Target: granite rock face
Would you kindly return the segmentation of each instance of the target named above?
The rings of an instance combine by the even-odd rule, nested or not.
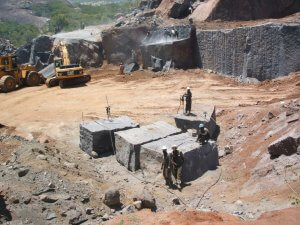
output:
[[[234,29],[214,30],[197,30],[197,37],[199,53],[199,64],[201,68],[208,69],[221,73],[243,78],[255,78],[259,80],[273,79],[300,70],[300,24],[275,24],[269,23],[267,24],[250,27],[243,27]]]
[[[150,28],[146,26],[141,26],[139,27],[132,27],[116,28],[107,30],[102,32],[102,41],[104,50],[108,63],[116,64],[120,64],[121,62],[126,63],[131,63],[131,59],[132,55],[131,50],[135,50],[138,55],[139,48],[142,42],[146,36]]]
[[[296,0],[242,0],[244,1],[236,0],[208,0],[201,4],[197,7],[192,15],[193,21],[200,21],[223,20],[227,21],[238,20],[252,20],[270,18],[278,18],[287,16],[300,11],[300,1]]]
[[[139,8],[143,10],[148,10],[157,8],[160,4],[162,0],[142,0],[140,3]]]
[[[175,68],[179,68],[184,69],[192,68],[196,66],[196,52],[193,47],[197,44],[195,37],[195,27],[188,25],[186,26],[178,26],[159,28],[155,29],[148,33],[141,46],[141,50],[143,63],[143,68],[153,67],[153,62],[152,58],[154,57],[162,60],[163,66],[168,61],[172,61]]]
[[[64,52],[66,54],[71,64],[79,64],[83,67],[101,67],[103,63],[103,50],[102,43],[100,42],[94,42],[82,39],[64,39],[56,38],[54,42],[54,44],[53,51],[55,55],[62,58],[66,56],[64,56]],[[61,50],[61,49],[62,44],[66,49],[66,53]]]
[[[218,149],[215,141],[210,141],[206,144],[202,145],[196,141],[196,137],[192,137],[187,133],[180,134],[164,138],[157,141],[152,142],[142,145],[140,155],[141,167],[151,173],[155,174],[160,171],[161,165],[163,158],[161,147],[166,146],[170,154],[172,145],[177,145],[179,151],[182,151],[185,159],[182,170],[182,177],[183,181],[188,182],[196,179],[203,175],[207,171],[216,169],[219,164],[218,157]]]
[[[173,135],[181,133],[181,131],[177,128],[162,121],[160,121],[155,123],[137,128],[132,129],[124,131],[116,132],[115,133],[116,158],[119,163],[127,168],[128,170],[133,171],[140,169],[140,153],[141,145],[154,141]]]
[[[115,132],[129,129],[138,127],[138,124],[133,121],[127,116],[123,116],[110,120],[101,120],[89,122],[84,122],[80,124],[80,148],[87,153],[91,155],[92,151],[98,153],[98,155],[109,152],[113,152],[115,142],[114,135]]]

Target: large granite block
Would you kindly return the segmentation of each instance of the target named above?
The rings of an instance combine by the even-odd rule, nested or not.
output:
[[[153,142],[142,145],[140,154],[141,168],[145,170],[150,173],[156,174],[161,171],[161,165],[163,158],[162,149],[161,151],[162,146],[167,146],[169,154],[171,152],[171,148],[173,145],[177,145],[179,151],[182,151],[185,159],[182,171],[182,177],[183,181],[188,182],[196,179],[203,175],[207,170],[214,170],[219,165],[218,156],[218,150],[216,142],[210,140],[207,144],[203,145],[197,142],[195,137],[191,137],[188,133],[183,133],[181,134],[172,136]]]
[[[175,117],[175,122],[177,127],[184,131],[185,131],[189,129],[198,129],[200,123],[203,123],[209,130],[211,135],[214,139],[217,135],[218,131],[218,127],[216,121],[216,111],[214,106],[206,106],[202,105],[199,109],[193,110],[192,114],[188,116],[183,114],[177,114]]]
[[[112,119],[113,120],[101,120],[88,122],[84,122],[80,124],[80,148],[89,154],[94,151],[100,154],[113,151],[114,139],[114,134],[115,132],[129,129],[138,127],[139,125],[130,118],[126,116],[121,117]]]
[[[124,131],[116,132],[115,137],[116,155],[117,161],[128,169],[132,171],[138,170],[140,167],[140,149],[141,145],[154,141],[173,135],[178,134],[182,131],[181,130],[163,121],[160,121],[155,123],[137,128]]]

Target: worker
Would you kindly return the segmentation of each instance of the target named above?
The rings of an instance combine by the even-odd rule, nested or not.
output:
[[[132,63],[137,63],[137,52],[136,54],[135,50],[132,49],[131,54]]]
[[[203,145],[207,143],[210,138],[209,130],[205,127],[203,123],[200,123],[198,133],[197,142],[199,142]]]
[[[165,146],[162,147],[163,155],[163,160],[161,168],[163,173],[163,176],[165,180],[166,185],[171,186],[173,185],[171,174],[171,167],[170,160],[169,156],[167,152],[167,147]]]
[[[185,111],[186,115],[189,115],[191,113],[192,99],[192,95],[191,91],[189,87],[188,86],[186,92],[183,96],[183,99],[184,97],[186,102]]]
[[[174,176],[176,185],[178,185],[178,181],[180,185],[181,188],[183,184],[182,177],[182,168],[184,161],[183,153],[178,151],[177,147],[178,146],[174,145],[172,147],[172,153],[170,154],[171,164],[171,168],[173,176]]]
[[[122,76],[124,73],[124,68],[125,68],[122,62],[121,62],[119,66],[119,72]]]
[[[171,31],[172,36],[178,38],[178,31],[173,28]]]

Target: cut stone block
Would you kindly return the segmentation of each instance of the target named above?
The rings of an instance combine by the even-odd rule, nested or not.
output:
[[[150,173],[156,174],[161,171],[161,164],[163,160],[163,155],[161,150],[162,146],[166,146],[169,154],[171,152],[171,148],[174,144],[178,146],[178,150],[182,152],[185,159],[182,170],[182,177],[183,181],[188,182],[196,179],[203,175],[207,170],[212,170],[216,169],[219,164],[218,155],[218,150],[216,142],[210,140],[206,145],[202,145],[196,141],[196,137],[192,137],[187,133],[182,133],[182,134],[171,136],[157,141],[142,145],[140,154],[141,168],[145,170]]]
[[[116,158],[119,163],[124,166],[129,170],[134,171],[140,169],[140,149],[141,145],[154,141],[173,135],[181,133],[181,130],[163,121],[161,121],[145,126],[138,128],[117,132],[115,134]]]
[[[176,126],[184,131],[188,130],[189,129],[198,129],[200,123],[204,123],[205,127],[207,127],[211,135],[211,137],[216,137],[216,133],[218,133],[218,128],[216,122],[216,118],[215,107],[213,106],[201,106],[201,108],[195,110],[192,108],[193,112],[192,115],[187,116],[187,115],[182,114],[178,114],[175,116],[175,120]]]
[[[129,129],[138,127],[139,125],[130,118],[126,116],[115,118],[111,120],[101,120],[89,122],[84,122],[80,124],[80,148],[89,154],[93,151],[97,152],[98,154],[102,154],[108,152],[112,152],[114,147],[114,134],[115,132]]]

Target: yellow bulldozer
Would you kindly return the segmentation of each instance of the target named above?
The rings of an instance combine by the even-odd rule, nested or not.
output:
[[[54,76],[46,79],[46,83],[47,87],[52,87],[58,85],[62,88],[69,86],[87,83],[91,80],[91,76],[84,73],[84,69],[78,64],[72,64],[64,65],[63,62],[64,60],[61,58],[56,58],[54,61],[54,68],[55,72]]]
[[[19,87],[24,85],[31,86],[39,86],[42,80],[41,75],[37,72],[35,67],[27,64],[21,65],[17,65],[17,57],[14,55],[9,54],[5,56],[0,56],[0,90],[3,92],[9,92],[15,90],[17,86]]]

